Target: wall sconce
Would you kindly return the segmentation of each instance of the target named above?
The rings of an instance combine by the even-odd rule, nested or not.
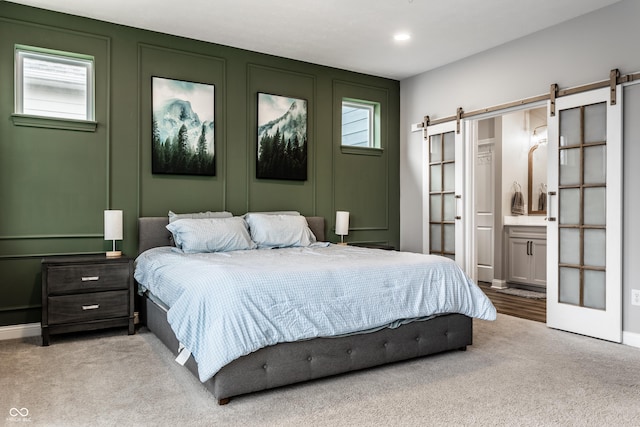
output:
[[[336,211],[335,233],[341,236],[341,240],[340,245],[347,245],[344,241],[344,235],[348,235],[349,225],[349,212],[345,211]]]
[[[547,125],[542,125],[535,128],[531,136],[531,146],[534,146],[539,144],[543,144],[547,142],[547,138],[548,134],[547,129]]]
[[[106,251],[106,257],[117,257],[121,256],[121,251],[116,250],[116,240],[123,240],[123,210],[104,210],[104,240],[113,240],[113,251]]]

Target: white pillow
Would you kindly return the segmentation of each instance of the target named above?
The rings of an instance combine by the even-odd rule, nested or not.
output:
[[[256,249],[256,244],[252,241],[247,228],[247,223],[242,218],[236,217],[229,218],[211,218],[193,219],[189,218],[177,220],[165,226],[172,234],[177,246],[187,253],[212,252],[221,252],[239,250]]]
[[[258,248],[278,248],[302,246],[308,246],[317,241],[310,229],[304,216],[273,214],[267,214],[249,213],[245,217],[249,227],[251,238],[258,246]]]
[[[233,216],[232,213],[224,211],[217,212],[207,211],[208,212],[191,213],[177,214],[171,211],[168,212],[169,221],[170,223],[181,219],[185,219],[189,218],[193,219],[212,218],[229,218]]]

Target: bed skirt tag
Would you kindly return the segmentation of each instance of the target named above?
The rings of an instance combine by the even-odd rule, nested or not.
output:
[[[182,366],[184,366],[184,365],[191,355],[191,352],[187,349],[186,349],[182,343],[180,343],[177,357],[176,357],[175,361]]]

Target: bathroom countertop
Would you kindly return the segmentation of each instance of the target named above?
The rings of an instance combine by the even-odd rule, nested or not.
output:
[[[503,222],[504,226],[535,226],[546,227],[547,223],[546,216],[542,215],[534,215],[528,216],[526,215],[516,216],[510,215],[512,216],[504,216],[504,220]]]

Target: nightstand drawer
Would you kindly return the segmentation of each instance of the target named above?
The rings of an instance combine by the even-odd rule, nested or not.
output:
[[[48,298],[48,319],[50,325],[56,324],[108,319],[118,317],[127,317],[129,314],[129,290],[123,291],[115,291],[88,293],[83,294],[59,296],[53,296]]]
[[[99,290],[120,289],[127,289],[129,276],[129,263],[111,263],[109,264],[81,264],[75,265],[53,266],[48,267],[47,276],[49,294],[61,294],[77,292],[87,292]]]

